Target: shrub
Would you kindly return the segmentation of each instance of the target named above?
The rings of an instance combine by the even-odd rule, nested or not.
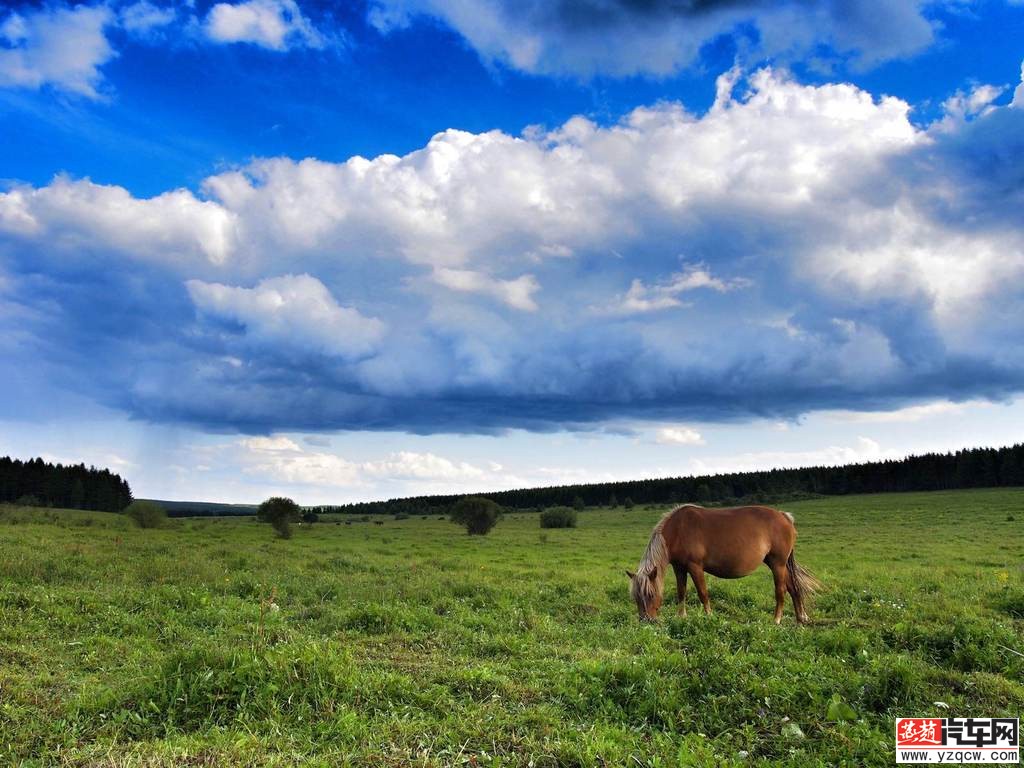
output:
[[[36,496],[29,494],[24,494],[16,500],[15,504],[19,506],[36,507],[44,506]]]
[[[582,511],[585,507],[585,502],[580,496],[576,496],[573,501],[573,507],[578,511]]]
[[[483,497],[464,497],[456,502],[453,506],[450,519],[453,523],[464,525],[469,535],[485,535],[495,526],[501,513],[501,507],[491,500]]]
[[[272,497],[261,503],[256,514],[258,520],[269,523],[281,538],[291,538],[291,523],[298,521],[301,513],[299,507],[292,499],[284,497]]]
[[[307,511],[302,514],[302,521],[305,523],[315,523],[319,522],[319,515],[316,513],[311,511]]]
[[[630,510],[634,508],[635,504],[631,497],[627,497],[624,501],[623,505],[626,510]]]
[[[541,528],[572,528],[576,527],[577,519],[577,512],[573,508],[562,506],[549,508],[540,514],[540,524]]]
[[[167,514],[163,507],[153,501],[135,500],[126,508],[124,513],[140,528],[160,528],[167,524]]]
[[[410,518],[409,514],[400,512],[393,515],[393,520],[404,520]]]

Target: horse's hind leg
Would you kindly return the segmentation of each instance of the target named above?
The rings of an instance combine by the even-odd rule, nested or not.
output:
[[[804,606],[803,596],[797,588],[793,578],[787,568],[787,588],[792,601],[795,615],[798,623],[802,624],[807,622],[808,618]]]
[[[686,617],[687,613],[685,601],[687,592],[687,573],[686,569],[679,565],[673,564],[677,584],[678,610],[680,616]]]
[[[688,569],[690,575],[693,580],[704,609],[705,614],[710,615],[712,611],[703,569],[700,565],[691,565]]]
[[[781,623],[783,612],[785,596],[788,588],[788,573],[785,563],[770,563],[769,566],[772,570],[774,581],[776,605],[775,604],[774,620],[777,625]]]

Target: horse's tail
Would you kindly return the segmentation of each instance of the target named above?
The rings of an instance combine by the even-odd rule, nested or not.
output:
[[[822,586],[821,582],[809,571],[797,563],[792,550],[787,561],[787,568],[790,581],[793,587],[794,601],[798,614],[798,620],[802,622],[806,621],[808,617],[804,608],[804,600],[819,591]]]

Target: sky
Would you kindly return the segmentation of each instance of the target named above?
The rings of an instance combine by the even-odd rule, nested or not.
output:
[[[4,3],[0,22],[0,454],[106,466],[128,478],[136,497],[250,502],[281,493],[306,504],[881,459],[1024,440],[1024,1],[831,0],[370,0],[366,2],[129,0],[74,2]]]

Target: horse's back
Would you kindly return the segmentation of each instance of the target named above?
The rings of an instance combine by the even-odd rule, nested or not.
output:
[[[670,553],[682,563],[700,563],[709,573],[726,577],[737,577],[750,573],[769,557],[787,557],[795,542],[795,528],[790,518],[778,510],[767,506],[753,505],[728,508],[706,508],[693,505],[683,505],[675,510],[665,522],[663,531]]]
[[[686,527],[700,526],[725,527],[745,525],[761,525],[795,529],[794,519],[791,514],[774,508],[762,505],[750,505],[722,508],[709,508],[691,504],[685,504],[675,509],[670,515],[670,519],[677,519]]]

